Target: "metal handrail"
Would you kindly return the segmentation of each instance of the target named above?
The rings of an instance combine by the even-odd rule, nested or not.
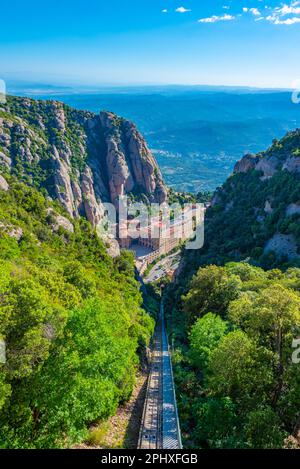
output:
[[[182,449],[182,441],[180,425],[178,410],[177,403],[175,387],[173,371],[170,348],[169,344],[168,337],[165,326],[164,315],[164,310],[163,301],[162,299],[161,306],[161,313],[163,326],[163,330],[165,334],[167,343],[168,351],[168,358],[170,363],[171,377],[172,387],[173,391],[174,405],[175,409],[176,423],[179,446],[179,449]]]

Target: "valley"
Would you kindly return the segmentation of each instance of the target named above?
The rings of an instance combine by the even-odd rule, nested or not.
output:
[[[224,182],[231,173],[236,162],[244,154],[262,151],[270,145],[273,139],[283,137],[286,132],[300,126],[300,118],[299,107],[292,102],[290,91],[262,90],[251,88],[184,86],[109,87],[96,90],[69,90],[56,88],[44,90],[33,85],[11,86],[11,93],[45,99],[56,99],[78,109],[87,110],[97,113],[101,110],[106,109],[135,122],[147,141],[157,160],[167,185],[178,191],[188,192],[213,191]]]
[[[136,440],[141,411],[139,390],[136,395],[136,377],[151,367],[150,350],[161,350],[150,340],[163,317],[167,326],[157,330],[166,345],[162,357],[168,360],[168,377],[173,370],[183,448],[298,448],[300,443],[299,413],[300,375],[293,357],[293,344],[300,333],[300,222],[300,159],[300,130],[293,130],[256,154],[247,154],[236,162],[232,173],[210,198],[207,194],[192,195],[172,191],[165,182],[155,158],[135,124],[108,111],[99,114],[74,109],[60,102],[8,97],[7,103],[0,107],[0,338],[5,343],[7,360],[0,365],[0,444],[2,448],[36,448],[101,447],[110,443],[128,447],[127,434]],[[118,198],[128,196],[129,206],[142,201],[149,212],[150,203],[190,202],[193,214],[198,199],[205,202],[204,247],[190,251],[185,241],[191,236],[165,239],[160,236],[164,226],[159,218],[159,238],[144,237],[140,226],[138,238],[113,239],[101,236],[97,228],[105,213],[106,204],[117,208]],[[152,422],[161,422],[158,428],[161,442],[168,432],[163,411]],[[138,247],[146,256],[137,272],[134,253],[127,248]],[[162,384],[157,391],[174,396],[173,383],[168,392]],[[163,397],[156,407],[163,409],[166,402]],[[120,441],[114,431],[113,426],[120,428]],[[171,224],[171,231],[178,225],[175,217]],[[128,429],[134,420],[134,430]]]
[[[10,465],[77,465],[96,467],[102,464],[136,467],[150,464],[249,465],[277,463],[297,466],[300,441],[300,0],[203,1],[195,0],[170,1],[104,0],[49,2],[15,0],[1,3],[0,61],[0,445],[2,465],[6,455]]]

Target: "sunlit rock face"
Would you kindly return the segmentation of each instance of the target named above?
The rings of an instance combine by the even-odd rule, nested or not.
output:
[[[274,141],[273,145],[266,151],[255,155],[251,154],[247,154],[240,160],[236,164],[234,168],[234,174],[243,173],[253,170],[261,171],[262,175],[261,179],[264,180],[271,178],[279,171],[284,170],[293,173],[300,173],[300,129],[288,133],[280,142]]]
[[[157,164],[144,139],[134,124],[109,112],[102,112],[98,115],[87,111],[78,111],[56,101],[38,101],[25,98],[17,98],[9,97],[6,104],[1,106],[2,116],[0,122],[0,171],[10,171],[33,185],[46,189],[51,197],[59,200],[71,217],[85,216],[95,227],[104,215],[103,202],[111,202],[117,206],[118,197],[131,193],[136,198],[161,203],[167,200],[167,191]]]

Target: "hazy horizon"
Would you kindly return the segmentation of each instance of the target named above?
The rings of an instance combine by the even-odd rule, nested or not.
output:
[[[61,101],[75,109],[91,111],[97,113],[102,110],[110,111],[135,123],[144,136],[150,148],[155,155],[163,174],[164,179],[169,186],[182,191],[197,192],[201,190],[213,190],[224,182],[231,172],[236,161],[246,153],[255,153],[264,150],[272,143],[272,139],[281,137],[288,131],[300,125],[299,107],[292,102],[292,95],[291,91],[250,88],[199,86],[158,86],[102,87],[91,89],[52,86],[48,84],[44,86],[20,87],[15,89],[13,94],[39,99],[53,99]]]
[[[200,83],[194,84],[169,82],[171,83],[133,83],[122,82],[118,83],[102,83],[100,82],[96,83],[80,82],[69,80],[61,81],[32,79],[25,80],[6,77],[4,81],[6,85],[8,92],[13,91],[32,89],[40,87],[42,92],[48,88],[53,91],[60,90],[69,90],[74,92],[78,89],[78,93],[89,92],[96,92],[106,90],[131,90],[164,89],[181,89],[205,91],[208,90],[239,90],[260,91],[283,92],[289,92],[295,89],[292,87],[278,87],[256,86],[241,84],[220,84]]]

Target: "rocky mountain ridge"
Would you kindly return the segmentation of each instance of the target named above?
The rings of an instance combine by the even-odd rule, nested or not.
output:
[[[131,197],[161,203],[167,199],[167,191],[157,164],[144,139],[134,124],[109,112],[102,112],[98,115],[91,112],[75,110],[60,102],[54,101],[38,101],[26,98],[8,97],[7,103],[0,106],[0,170],[4,175],[7,171],[22,180],[43,190],[51,197],[60,201],[71,217],[85,216],[93,226],[97,225],[103,216],[103,202],[111,202],[117,206],[118,197],[127,194]]]
[[[211,205],[206,214],[205,229],[205,243],[203,249],[195,253],[186,251],[181,269],[184,275],[193,274],[201,265],[214,264],[221,265],[231,261],[244,261],[259,265],[267,269],[277,267],[300,266],[300,128],[288,133],[280,140],[275,140],[270,148],[265,151],[255,155],[247,154],[235,165],[234,172],[214,194]]]
[[[266,151],[256,155],[250,154],[245,155],[241,160],[237,162],[234,168],[234,174],[243,173],[253,170],[260,171],[264,174],[261,175],[261,181],[270,178],[278,171],[283,171],[285,170],[290,173],[300,173],[300,129],[296,129],[295,131],[288,133],[281,141],[275,140],[272,146]]]

